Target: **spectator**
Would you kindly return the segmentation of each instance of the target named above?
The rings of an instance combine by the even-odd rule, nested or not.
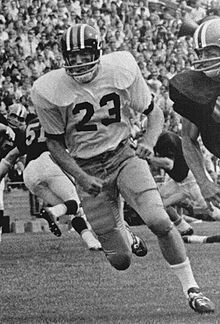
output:
[[[156,102],[163,112],[164,113],[165,123],[167,123],[167,117],[168,119],[170,115],[173,110],[173,101],[170,99],[169,94],[169,89],[166,87],[162,85],[161,85],[159,94],[157,98],[156,97]]]
[[[72,0],[71,3],[70,7],[70,11],[75,13],[77,15],[75,16],[81,17],[81,10],[80,1],[76,0]]]
[[[150,76],[149,75],[147,83],[149,86],[151,91],[156,97],[158,96],[160,92],[160,88],[162,84],[158,79],[158,72],[156,68],[152,71],[152,72]]]
[[[24,37],[23,41],[22,42],[22,46],[24,50],[24,53],[25,57],[35,55],[37,46],[38,46],[38,42],[36,38],[35,39],[35,34],[33,30],[32,29],[28,31],[27,37]]]
[[[44,58],[42,54],[40,53],[39,53],[35,61],[35,66],[38,77],[39,76],[43,74],[46,67],[46,64],[44,62]]]
[[[4,72],[2,67],[0,65],[0,88],[2,88],[2,84],[5,80],[5,77],[3,73]]]
[[[14,55],[10,53],[9,52],[8,59],[5,63],[4,66],[4,75],[9,75],[9,77],[12,73],[13,69],[17,67],[17,63],[14,58]]]
[[[170,79],[176,74],[176,68],[175,64],[171,64],[168,68],[168,72],[166,76],[169,80]]]
[[[139,15],[142,19],[144,18],[148,18],[150,15],[150,13],[148,5],[148,0],[139,0],[138,2],[138,6],[136,10],[136,14]]]
[[[192,4],[193,7],[190,13],[189,18],[190,18],[194,21],[198,23],[199,23],[199,21],[203,19],[206,15],[206,10],[202,5],[201,0],[194,0]]]
[[[1,22],[0,23],[0,41],[4,43],[7,39],[8,40],[9,37],[7,31],[5,31],[5,24]]]

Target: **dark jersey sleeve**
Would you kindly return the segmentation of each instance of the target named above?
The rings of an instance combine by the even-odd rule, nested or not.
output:
[[[6,125],[8,125],[7,119],[0,113],[0,123]]]
[[[185,71],[174,76],[170,81],[169,93],[171,99],[174,103],[173,108],[177,113],[186,118],[192,122],[196,125],[200,125],[204,116],[211,116],[218,96],[220,93],[220,84],[214,81],[207,77],[204,73],[200,72],[192,71]]]
[[[26,138],[26,134],[25,130],[16,129],[15,132],[15,145],[18,149],[21,155],[25,155],[27,153]]]
[[[182,149],[182,145],[181,138],[176,134],[172,132],[168,131],[167,132],[163,132],[159,137],[155,147],[154,149],[156,154],[160,157],[166,157],[171,159],[174,161],[174,165],[172,170],[166,170],[166,172],[174,181],[179,182],[183,181],[187,176],[189,171],[189,169],[184,157]]]

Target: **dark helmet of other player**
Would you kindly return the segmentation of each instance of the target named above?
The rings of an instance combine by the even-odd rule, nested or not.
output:
[[[101,52],[99,38],[96,30],[92,27],[86,24],[77,24],[68,28],[63,34],[61,38],[61,48],[63,56],[65,63],[64,67],[67,73],[73,77],[77,81],[81,83],[86,83],[91,81],[96,76],[98,69],[98,65],[100,60]]]
[[[205,21],[201,24],[196,30],[193,37],[194,39],[194,49],[198,56],[198,60],[194,61],[193,63],[195,70],[204,72],[208,77],[215,78],[220,78],[220,18],[216,18]]]
[[[26,109],[22,104],[18,103],[15,103],[10,106],[9,107],[8,115],[7,118],[8,124],[11,128],[15,129],[16,128],[24,128],[26,125],[26,119],[28,114]]]

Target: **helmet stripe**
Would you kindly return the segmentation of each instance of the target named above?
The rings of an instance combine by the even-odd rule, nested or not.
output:
[[[194,38],[195,42],[195,48],[200,48],[202,44],[201,41],[201,34],[203,25],[201,25],[195,32]]]
[[[80,46],[81,44],[80,48],[83,49],[85,48],[85,41],[84,36],[86,25],[87,24],[83,24],[81,27],[80,32]]]
[[[212,21],[210,20],[211,21],[206,21],[208,22],[204,23],[203,28],[201,34],[201,41],[202,47],[205,47],[207,45],[206,40],[206,32],[209,25]]]
[[[199,29],[195,32],[195,40],[199,41],[198,42],[196,45],[196,48],[203,48],[207,46],[207,42],[206,38],[207,30],[209,26],[213,21],[214,20],[211,20],[207,21],[201,25]]]
[[[71,49],[70,44],[70,36],[71,28],[73,27],[69,27],[67,30],[66,35],[66,41],[67,51],[69,51]]]

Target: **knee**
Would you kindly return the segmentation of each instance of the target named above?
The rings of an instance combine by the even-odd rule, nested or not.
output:
[[[149,227],[152,232],[157,236],[160,237],[167,236],[172,229],[173,228],[173,224],[170,219],[168,215],[165,214],[165,217],[163,214],[159,216],[161,217],[155,217],[154,221]]]
[[[121,230],[117,228],[113,229],[107,233],[100,235],[98,235],[98,238],[101,244],[102,244],[103,250],[109,262],[115,269],[120,270],[125,270],[130,266],[131,262],[132,254],[131,247],[128,240],[126,231]]]
[[[109,255],[107,253],[107,258],[111,265],[117,270],[123,271],[129,268],[129,267],[131,263],[131,253],[129,252],[116,252],[115,254]]]

